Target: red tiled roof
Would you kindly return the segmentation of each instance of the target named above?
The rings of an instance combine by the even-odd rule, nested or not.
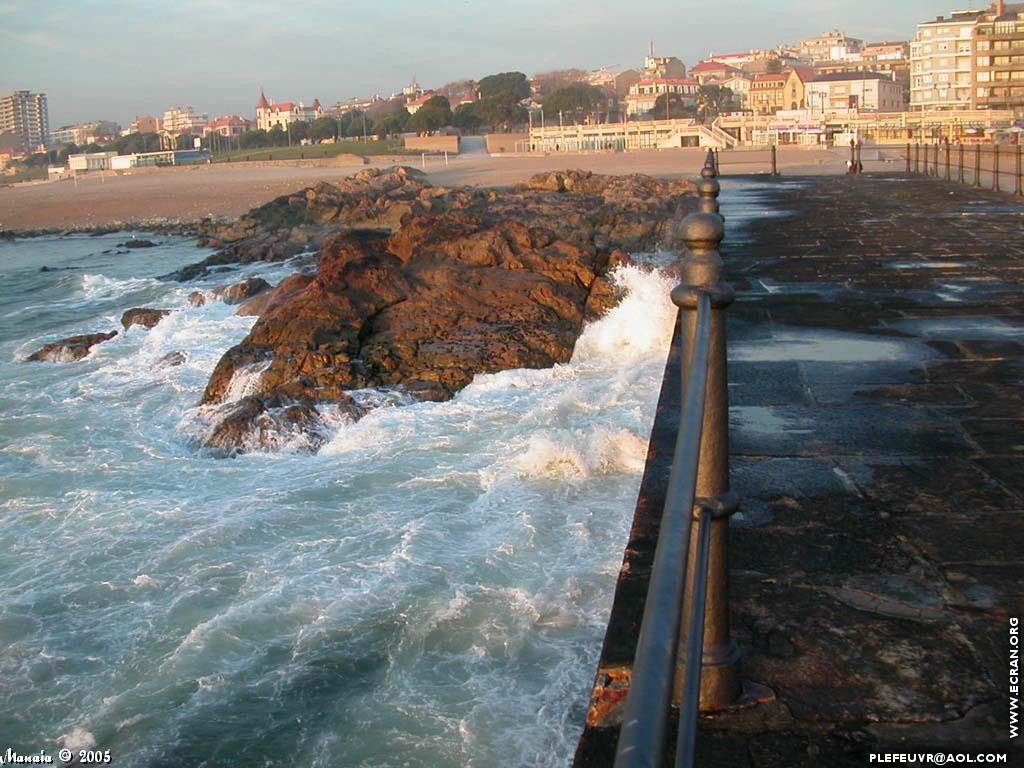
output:
[[[713,72],[724,71],[741,71],[736,68],[724,63],[712,60],[699,63],[690,69],[691,73]]]
[[[699,86],[699,82],[697,80],[689,78],[646,78],[638,81],[637,85],[667,84],[672,85],[686,85]]]
[[[263,89],[261,89],[261,93],[260,98],[257,104],[257,109],[266,108],[270,105],[266,98]]]

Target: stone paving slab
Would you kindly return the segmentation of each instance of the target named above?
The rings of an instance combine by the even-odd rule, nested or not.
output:
[[[867,765],[867,754],[883,745],[1008,748],[1008,617],[1024,615],[1024,205],[1016,198],[927,179],[891,176],[787,178],[741,194],[786,214],[767,216],[741,231],[729,230],[729,179],[722,186],[728,238],[723,253],[739,299],[729,311],[732,481],[745,503],[732,522],[731,561],[733,631],[744,652],[744,677],[771,688],[776,700],[753,708],[702,717],[697,764],[718,766]],[[678,379],[670,363],[633,533],[627,550],[587,724],[576,758],[576,766],[610,766],[649,573],[678,405]]]

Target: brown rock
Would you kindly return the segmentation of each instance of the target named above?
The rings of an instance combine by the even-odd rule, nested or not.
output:
[[[230,305],[239,304],[267,290],[271,287],[267,281],[258,277],[253,277],[232,285],[215,289],[215,292],[224,303]]]
[[[163,317],[170,314],[170,310],[155,309],[149,308],[134,308],[126,311],[121,318],[121,323],[125,330],[129,329],[132,325],[138,325],[148,329],[153,327],[158,324]]]
[[[190,305],[194,307],[199,307],[205,305],[207,301],[207,295],[201,291],[195,291],[190,293],[188,299]]]
[[[117,330],[106,333],[89,334],[70,337],[57,342],[45,345],[27,358],[28,361],[41,361],[62,363],[80,360],[89,354],[91,348],[118,335]]]

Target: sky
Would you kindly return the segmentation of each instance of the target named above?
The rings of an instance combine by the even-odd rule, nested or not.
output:
[[[985,0],[717,0],[645,0],[638,2],[591,0],[361,0],[0,0],[0,94],[21,90],[47,93],[51,127],[89,120],[110,119],[127,126],[137,114],[160,114],[173,105],[190,105],[213,116],[236,113],[251,117],[262,86],[272,100],[311,102],[316,96],[326,107],[348,96],[390,95],[415,78],[426,88],[512,69],[529,74],[568,67],[639,66],[653,38],[657,55],[676,55],[690,66],[710,54],[769,47],[834,29],[871,41],[910,38],[918,22],[958,9],[986,7]]]

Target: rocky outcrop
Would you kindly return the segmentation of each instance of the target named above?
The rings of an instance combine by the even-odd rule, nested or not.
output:
[[[199,223],[198,245],[219,250],[210,257],[168,276],[184,281],[205,275],[218,266],[259,261],[282,261],[303,253],[314,253],[341,232],[351,229],[374,229],[395,233],[412,218],[459,211],[495,222],[511,219],[531,228],[544,227],[563,240],[587,242],[630,250],[657,245],[669,235],[668,226],[694,188],[689,181],[662,182],[643,175],[604,176],[576,170],[540,175],[524,185],[508,190],[432,187],[421,173],[408,167],[386,169],[368,168],[336,184],[324,182],[291,195],[280,197],[228,224],[209,220]]]
[[[224,238],[252,230],[258,220],[278,225],[277,241],[296,228],[308,234],[313,225],[334,233],[324,242],[314,274],[296,274],[241,305],[239,314],[260,315],[247,338],[224,355],[211,376],[202,400],[205,405],[245,402],[225,427],[210,438],[220,450],[245,443],[265,413],[286,407],[349,402],[349,390],[373,387],[402,388],[419,399],[443,400],[452,396],[478,373],[515,368],[541,368],[569,360],[583,324],[609,308],[616,298],[606,274],[629,259],[624,250],[671,246],[679,222],[693,207],[688,182],[660,182],[643,176],[605,177],[576,171],[540,177],[511,191],[429,188],[418,175],[401,169],[388,172],[367,169],[335,190],[321,186],[253,211]],[[265,246],[241,239],[225,251],[244,258],[254,257]],[[302,409],[289,412],[290,424],[310,424],[313,415]]]
[[[133,238],[117,245],[118,247],[122,247],[130,249],[140,249],[157,247],[158,243],[145,239],[139,239]]]
[[[111,339],[118,335],[117,330],[106,333],[88,334],[70,337],[63,340],[45,345],[27,358],[28,361],[42,361],[60,363],[77,361],[88,355],[92,347]]]
[[[148,329],[152,328],[158,324],[162,318],[170,314],[170,310],[147,308],[132,308],[123,313],[121,319],[121,323],[125,330],[127,330],[134,325],[138,325]]]
[[[173,351],[161,357],[157,362],[157,366],[161,368],[177,367],[187,362],[187,357],[186,353],[179,351]]]

